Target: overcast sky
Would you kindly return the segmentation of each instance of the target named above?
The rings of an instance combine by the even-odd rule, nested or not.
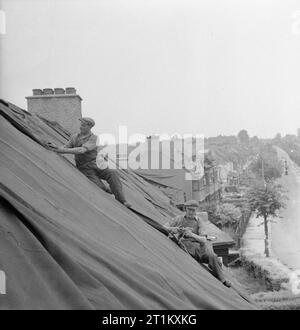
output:
[[[33,88],[75,87],[82,98],[83,115],[93,117],[96,121],[95,133],[114,133],[119,125],[127,125],[130,133],[152,134],[157,133],[198,133],[206,136],[235,135],[242,129],[248,130],[250,136],[272,137],[278,132],[295,134],[300,124],[300,1],[279,0],[222,0],[100,0],[96,1],[72,0],[61,1],[55,0],[2,0],[0,9],[4,10],[6,17],[6,34],[0,35],[1,49],[1,76],[0,87],[1,97],[23,108],[27,108],[25,97],[31,95]]]

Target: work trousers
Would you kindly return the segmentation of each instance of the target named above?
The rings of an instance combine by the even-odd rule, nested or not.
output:
[[[200,263],[207,263],[211,269],[214,276],[220,280],[220,281],[224,281],[225,280],[225,276],[222,268],[222,264],[215,253],[214,253],[212,245],[210,242],[200,243],[194,240],[190,239],[186,238],[188,239],[183,239],[181,240],[181,244],[183,244],[183,248],[185,248],[189,254],[190,254]]]
[[[119,202],[123,203],[126,201],[123,192],[122,184],[118,174],[117,170],[109,169],[110,168],[103,169],[99,169],[96,165],[92,164],[93,165],[86,165],[78,168],[83,174],[103,190],[107,191],[107,190],[104,184],[101,180],[103,179],[103,180],[107,181],[110,187],[111,191]]]

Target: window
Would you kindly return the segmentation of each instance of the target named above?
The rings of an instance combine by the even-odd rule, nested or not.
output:
[[[192,190],[195,191],[199,191],[200,189],[200,180],[193,180],[192,183]]]

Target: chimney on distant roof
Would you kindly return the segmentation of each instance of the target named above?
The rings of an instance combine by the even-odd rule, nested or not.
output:
[[[72,134],[73,134],[79,131],[80,121],[77,119],[82,118],[81,105],[82,98],[76,93],[76,89],[72,87],[67,87],[66,89],[62,88],[55,88],[33,89],[33,95],[26,97],[27,101],[27,108],[30,113],[34,113],[43,117],[48,120],[57,122],[66,129]]]

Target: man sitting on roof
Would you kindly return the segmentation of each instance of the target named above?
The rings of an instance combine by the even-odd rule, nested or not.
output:
[[[62,153],[75,154],[75,162],[78,169],[92,181],[102,189],[107,190],[101,179],[105,180],[109,183],[111,191],[114,195],[116,199],[127,207],[131,206],[126,200],[124,196],[121,182],[117,171],[107,168],[103,169],[99,169],[96,162],[97,154],[97,136],[92,133],[91,129],[95,124],[94,120],[87,117],[79,119],[81,122],[80,129],[80,133],[73,135],[66,145],[63,147],[58,147],[50,143],[48,145],[53,148],[53,152]]]
[[[212,271],[214,276],[220,280],[225,286],[230,287],[231,283],[226,279],[222,267],[222,265],[217,256],[214,252],[212,245],[206,238],[203,232],[200,218],[197,216],[196,212],[199,206],[198,202],[193,200],[189,200],[185,204],[186,215],[180,215],[165,224],[164,227],[168,230],[170,234],[176,234],[181,233],[182,237],[180,240],[180,245],[200,263],[208,263]]]

